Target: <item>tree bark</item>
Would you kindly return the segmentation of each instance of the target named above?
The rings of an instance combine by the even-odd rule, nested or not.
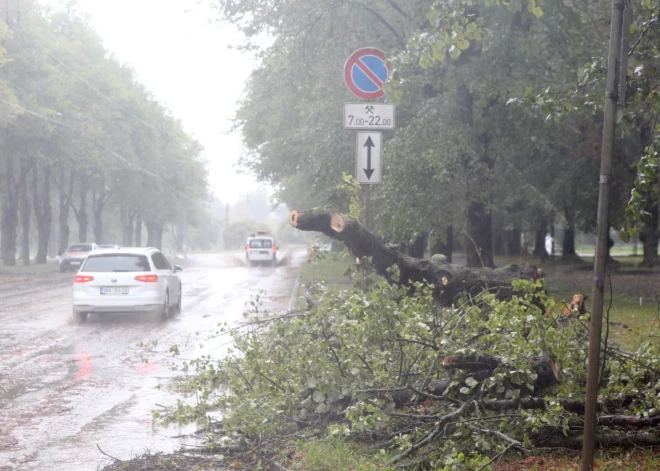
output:
[[[547,233],[547,220],[541,219],[538,224],[535,230],[535,244],[533,254],[538,257],[542,260],[546,260],[548,256],[548,253],[545,246],[545,240]]]
[[[596,434],[596,448],[623,448],[646,447],[656,446],[660,445],[660,436],[657,432],[609,433],[601,433]],[[564,435],[560,430],[545,431],[534,434],[531,438],[535,445],[539,447],[560,448],[565,448],[578,450],[583,448],[583,439],[582,435]]]
[[[78,242],[87,242],[87,234],[89,221],[87,215],[87,197],[89,189],[89,184],[88,177],[83,175],[80,180],[80,198],[79,209],[72,205],[78,224]]]
[[[407,247],[407,254],[412,257],[419,258],[423,258],[425,253],[425,249],[428,242],[428,233],[424,233],[416,237]]]
[[[486,211],[485,204],[473,202],[469,204],[467,215],[467,232],[468,236],[465,242],[468,267],[494,267],[492,240],[492,216],[490,211]]]
[[[513,293],[512,280],[530,278],[515,265],[497,269],[485,268],[478,269],[450,264],[443,260],[435,257],[431,260],[417,259],[406,255],[399,251],[397,246],[385,244],[375,235],[368,231],[356,220],[344,215],[332,215],[323,211],[299,212],[295,210],[290,213],[290,224],[300,230],[320,232],[343,243],[355,257],[372,257],[374,267],[378,273],[394,283],[405,285],[415,282],[432,283],[436,299],[443,305],[451,305],[459,293],[467,291],[475,293],[484,289],[488,289],[502,299],[509,298]],[[393,279],[388,270],[393,264],[398,266],[400,274],[399,279]]]
[[[579,258],[575,250],[575,212],[569,205],[565,205],[564,210],[564,217],[566,221],[562,243],[562,259],[567,260],[571,260]]]
[[[522,246],[521,242],[522,230],[518,222],[514,222],[514,228],[509,231],[507,235],[508,253],[509,256],[522,256]]]
[[[121,215],[122,229],[122,245],[128,247],[132,246],[133,235],[134,231],[134,222],[136,217],[136,213],[130,209],[126,209],[122,207],[120,210]]]
[[[174,238],[176,249],[177,252],[182,253],[184,252],[184,244],[185,240],[188,230],[187,224],[183,223],[181,224],[174,224],[172,227],[173,238]]]
[[[59,226],[58,255],[64,252],[69,245],[70,232],[69,223],[69,214],[72,202],[74,187],[75,171],[70,169],[68,185],[65,182],[65,177],[66,173],[64,168],[60,168],[60,176],[58,184],[59,188],[59,212],[58,216]]]
[[[18,219],[18,213],[21,190],[26,185],[27,175],[29,171],[29,166],[21,166],[17,181],[15,180],[14,169],[14,156],[8,152],[6,159],[6,165],[5,178],[6,186],[5,197],[2,203],[2,221],[0,229],[0,249],[3,265],[8,266],[16,266],[16,246]]]
[[[33,177],[33,203],[38,234],[38,243],[36,259],[35,260],[37,264],[44,264],[47,262],[48,248],[52,223],[52,210],[50,200],[51,168],[50,165],[45,165],[43,172],[43,182],[41,186],[39,183],[39,176],[38,167],[35,167]]]
[[[21,245],[20,257],[24,266],[30,265],[30,232],[31,210],[30,202],[28,196],[27,189],[27,185],[23,185],[21,192],[21,216],[22,222]],[[26,163],[21,163],[22,168]]]
[[[163,224],[150,222],[145,222],[145,226],[147,230],[147,247],[155,247],[162,251]]]
[[[135,244],[138,248],[142,246],[142,225],[143,225],[142,221],[138,215],[135,224]]]
[[[101,190],[92,189],[92,204],[93,226],[93,230],[95,239],[95,243],[99,244],[104,242],[103,212],[112,192],[110,191],[106,192],[103,182],[101,185]]]
[[[447,239],[443,241],[441,237],[438,237],[437,235],[432,247],[432,255],[436,254],[440,254],[445,256],[448,263],[452,263],[453,247],[453,227],[449,226],[446,231],[445,238]]]
[[[639,239],[643,244],[643,259],[639,266],[643,267],[653,267],[659,264],[658,254],[659,236],[660,238],[659,227],[659,206],[657,202],[652,200],[647,206],[646,209],[648,215],[645,220],[643,228],[639,234]]]
[[[471,371],[471,376],[479,382],[489,378],[500,363],[498,359],[488,356],[473,356],[462,357],[446,357],[443,361],[442,365],[445,370],[460,369]],[[452,381],[452,377],[430,381],[426,384],[419,383],[392,391],[392,397],[397,407],[401,408],[412,401],[418,390],[441,398]],[[538,374],[535,384],[536,391],[540,392],[560,382],[557,367],[548,357],[535,357],[529,359],[529,366]],[[527,409],[545,409],[545,400],[538,398],[531,398],[535,400],[525,402],[526,399],[492,401],[488,400],[480,401],[484,408],[490,410],[501,410],[522,408]],[[584,407],[584,402],[574,407]]]

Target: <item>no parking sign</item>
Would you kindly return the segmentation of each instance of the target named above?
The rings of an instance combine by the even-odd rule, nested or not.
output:
[[[349,89],[356,97],[366,100],[374,100],[384,96],[383,86],[388,78],[390,66],[386,61],[384,52],[375,48],[362,48],[353,53],[348,59],[345,64],[344,71],[344,76],[345,82]]]

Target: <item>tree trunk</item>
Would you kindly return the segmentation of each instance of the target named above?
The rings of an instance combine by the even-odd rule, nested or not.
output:
[[[132,246],[133,235],[134,231],[134,224],[136,213],[130,210],[123,209],[120,209],[121,214],[122,232],[122,245],[128,247]]]
[[[27,174],[30,170],[28,166],[22,166],[17,181],[15,181],[14,170],[14,155],[8,154],[6,158],[6,165],[5,180],[6,184],[5,193],[5,197],[2,203],[3,210],[0,231],[0,249],[3,265],[8,266],[16,266],[16,250],[18,218],[20,196],[22,189],[26,184]]]
[[[299,230],[320,232],[343,243],[353,255],[360,258],[370,256],[374,267],[378,273],[394,283],[405,285],[415,282],[425,282],[433,285],[435,298],[442,304],[448,306],[452,304],[459,293],[466,291],[488,289],[502,299],[509,298],[513,293],[512,280],[530,277],[522,272],[519,267],[513,265],[497,269],[486,268],[476,269],[447,263],[441,260],[422,260],[410,257],[400,252],[396,246],[383,243],[380,238],[368,231],[356,220],[344,215],[332,215],[323,211],[313,211],[301,213],[295,210],[290,213],[290,224]],[[394,280],[388,270],[393,264],[399,267],[399,278]]]
[[[142,225],[143,225],[142,221],[138,216],[135,223],[135,244],[138,248],[142,246]]]
[[[174,224],[172,227],[172,231],[177,253],[184,253],[184,244],[188,229],[187,224],[183,223],[184,224]]]
[[[538,224],[535,231],[535,244],[533,252],[533,255],[538,257],[542,260],[546,260],[548,256],[548,253],[545,246],[545,240],[547,233],[547,222],[545,219],[541,219]]]
[[[87,242],[87,234],[89,221],[88,220],[86,206],[87,208],[87,197],[89,189],[89,182],[87,176],[83,176],[80,181],[80,201],[78,210],[75,206],[72,206],[78,223],[78,242]]]
[[[102,190],[99,195],[95,189],[92,192],[92,204],[93,226],[93,231],[95,239],[95,243],[99,244],[103,242],[103,222],[102,217],[104,208],[107,201],[107,194]]]
[[[492,217],[491,212],[486,210],[485,205],[481,203],[471,202],[468,208],[467,217],[467,237],[465,242],[468,267],[494,267],[492,244]]]
[[[615,245],[615,241],[610,237],[609,232],[609,226],[608,229],[607,241],[606,258],[606,267],[611,268],[616,268],[620,266],[620,263],[611,256],[611,248]]]
[[[51,166],[45,165],[43,173],[43,182],[40,186],[39,182],[38,166],[34,169],[33,180],[33,202],[38,234],[38,246],[36,260],[36,264],[45,264],[47,261],[48,247],[52,222],[52,210],[50,202],[50,192]]]
[[[566,260],[579,259],[579,257],[575,250],[575,213],[572,208],[565,204],[564,211],[564,215],[566,222],[562,243],[562,259]]]
[[[445,238],[447,239],[443,241],[440,237],[436,236],[436,238],[431,249],[432,255],[436,254],[440,254],[445,256],[448,263],[452,263],[453,247],[453,227],[449,226],[446,231]]]
[[[494,256],[503,256],[508,255],[507,239],[508,231],[507,232],[504,216],[501,212],[494,212],[492,215],[492,226],[493,240],[492,244]]]
[[[147,247],[154,247],[162,250],[163,225],[159,223],[145,222],[145,226],[147,230]]]
[[[658,203],[653,201],[646,208],[648,215],[644,222],[643,228],[639,234],[639,238],[643,245],[643,259],[639,266],[644,267],[653,267],[659,264],[658,254],[659,232],[659,207]]]
[[[74,188],[75,171],[71,170],[69,173],[69,177],[68,186],[65,182],[65,170],[63,167],[60,171],[59,188],[59,213],[58,217],[59,223],[59,228],[58,255],[64,252],[69,245],[70,232],[69,223],[69,213],[71,206]]]
[[[509,230],[507,236],[508,255],[513,256],[522,256],[522,246],[521,242],[522,230],[520,226],[520,222],[515,221],[513,229]]]
[[[428,233],[424,233],[419,235],[416,239],[407,245],[407,254],[412,257],[417,258],[424,258],[425,253],[425,249],[428,242]]]
[[[27,185],[23,185],[21,192],[21,217],[22,221],[21,244],[20,258],[22,259],[22,263],[26,266],[30,264],[30,232],[31,208],[27,190]],[[22,163],[22,167],[26,164]]]

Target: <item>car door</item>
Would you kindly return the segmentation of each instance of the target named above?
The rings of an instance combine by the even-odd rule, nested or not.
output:
[[[174,269],[167,259],[164,254],[159,253],[159,255],[162,259],[162,263],[165,268],[164,269],[168,274],[168,284],[170,295],[170,299],[172,303],[175,303],[179,296],[180,285],[180,281],[178,276]]]
[[[162,253],[156,252],[151,257],[155,268],[156,268],[159,279],[163,279],[165,281],[163,290],[168,289],[169,293],[170,305],[178,298],[178,286],[175,286],[175,282],[174,278],[176,278],[173,270],[169,263]]]

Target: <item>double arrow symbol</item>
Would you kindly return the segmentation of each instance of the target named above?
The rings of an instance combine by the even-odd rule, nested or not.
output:
[[[356,160],[355,175],[359,183],[364,184],[377,184],[381,183],[382,172],[381,168],[382,134],[378,132],[357,132],[356,148]]]
[[[375,145],[372,140],[370,135],[365,143],[363,147],[367,147],[367,168],[363,169],[368,181],[369,179],[370,181],[372,174],[376,170],[372,168],[372,149]]]

